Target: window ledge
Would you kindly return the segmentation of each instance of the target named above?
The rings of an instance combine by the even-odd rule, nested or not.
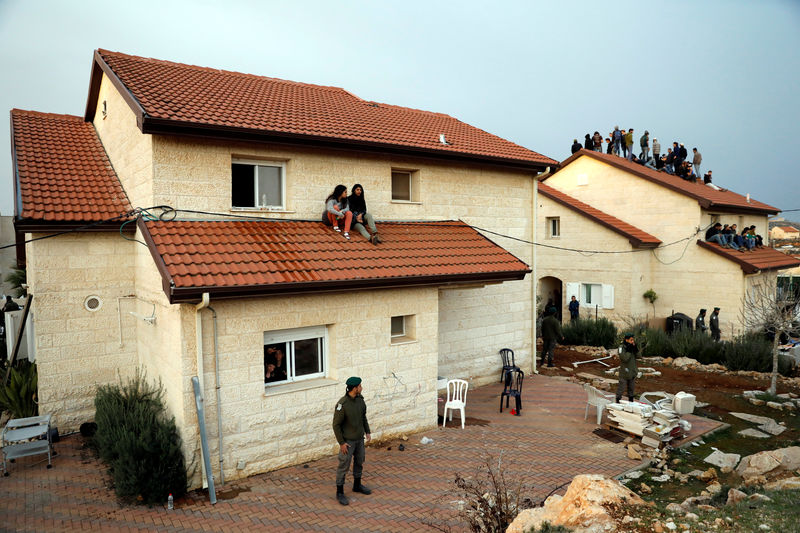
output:
[[[297,212],[293,210],[289,210],[281,208],[275,208],[235,207],[231,207],[231,212],[243,212],[262,213],[266,213],[273,214],[271,213],[284,214],[293,214]]]
[[[400,337],[393,337],[391,340],[391,345],[395,345],[410,344],[418,342],[417,339],[412,338],[407,336],[404,336]]]
[[[422,202],[418,201],[404,200],[400,200],[392,199],[390,203],[401,204],[402,204],[422,205]]]
[[[312,379],[280,385],[265,385],[264,397],[268,397],[280,395],[288,393],[320,388],[337,386],[341,384],[335,380],[327,378],[319,378],[317,379]]]

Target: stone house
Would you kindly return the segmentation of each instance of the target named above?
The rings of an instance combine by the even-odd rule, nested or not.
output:
[[[573,294],[580,302],[583,315],[608,317],[621,325],[636,319],[655,318],[660,325],[674,310],[695,317],[701,308],[721,307],[720,323],[724,338],[741,331],[742,301],[747,287],[767,274],[800,265],[798,259],[766,246],[749,252],[739,252],[704,241],[705,231],[712,223],[755,225],[759,234],[767,236],[767,216],[780,212],[777,208],[721,188],[691,182],[629,162],[618,156],[582,150],[562,162],[556,173],[543,176],[538,188],[537,219],[538,241],[547,245],[537,257],[537,274],[542,299],[552,298],[564,315]],[[658,296],[654,307],[642,294],[652,288]]]
[[[771,241],[800,241],[800,230],[790,225],[777,225],[770,228],[769,232]]]
[[[34,295],[41,412],[51,412],[63,433],[92,418],[94,388],[130,376],[139,366],[165,386],[165,401],[181,432],[187,457],[199,454],[198,424],[191,379],[197,375],[203,391],[214,475],[232,479],[330,454],[336,446],[330,428],[332,409],[350,375],[361,375],[376,439],[434,426],[437,420],[437,377],[466,378],[478,385],[498,378],[500,348],[513,347],[520,365],[531,364],[533,246],[493,235],[491,241],[475,227],[531,242],[536,176],[558,162],[442,114],[365,101],[344,90],[96,50],[84,117],[11,110],[17,229],[28,238],[26,254],[30,290]],[[384,242],[375,247],[354,231],[349,241],[319,222],[326,197],[338,183],[361,183]],[[277,349],[285,355],[288,375],[278,382],[265,380],[266,360]]]

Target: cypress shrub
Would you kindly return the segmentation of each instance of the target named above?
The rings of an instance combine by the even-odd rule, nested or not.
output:
[[[562,331],[565,339],[563,344],[572,345],[601,346],[607,348],[611,348],[617,344],[617,329],[613,322],[602,317],[596,320],[592,319],[579,319],[563,326]]]
[[[724,354],[726,367],[730,370],[743,370],[763,372],[771,372],[773,359],[772,344],[761,335],[752,333],[736,337],[732,342],[726,344]],[[780,357],[778,370],[781,375],[790,375],[792,371],[792,362],[785,357]]]
[[[157,386],[147,383],[143,372],[139,371],[125,384],[99,386],[95,399],[97,431],[94,441],[101,459],[108,465],[117,496],[126,501],[140,501],[147,504],[166,501],[169,492],[176,498],[186,493],[188,478],[181,446],[181,440],[173,417],[168,416],[163,401],[163,385],[159,382]]]

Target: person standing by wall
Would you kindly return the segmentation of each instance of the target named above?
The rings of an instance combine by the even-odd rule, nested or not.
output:
[[[569,304],[570,319],[573,323],[577,321],[579,317],[579,306],[580,306],[579,302],[574,295],[573,295]]]
[[[629,401],[634,402],[635,386],[635,380],[638,374],[638,369],[635,359],[638,353],[638,348],[636,345],[634,336],[631,334],[626,334],[622,345],[619,350],[619,355],[620,361],[618,385],[616,395],[616,402],[619,403],[626,388]]]
[[[548,367],[554,367],[553,359],[554,351],[557,341],[564,339],[560,323],[556,316],[556,307],[550,306],[545,309],[545,317],[542,322],[541,328],[543,343],[543,351],[540,366],[545,366],[545,360]]]
[[[704,335],[708,328],[705,323],[705,318],[707,310],[705,309],[700,309],[699,313],[695,321],[695,331],[700,333]]]
[[[367,495],[371,494],[371,490],[361,483],[363,464],[365,457],[365,436],[368,444],[371,439],[371,433],[366,414],[366,405],[362,393],[361,377],[352,376],[346,380],[346,393],[336,404],[332,425],[335,437],[339,445],[338,464],[336,479],[337,491],[337,500],[342,505],[349,505],[349,500],[344,494],[343,487],[347,471],[352,460],[354,482],[352,491]]]
[[[715,342],[719,342],[721,337],[721,332],[719,324],[719,315],[720,309],[719,307],[715,307],[710,318],[709,322],[711,333],[712,338]]]

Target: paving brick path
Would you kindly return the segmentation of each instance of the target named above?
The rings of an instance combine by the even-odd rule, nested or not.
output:
[[[204,493],[197,491],[175,502],[175,511],[117,504],[104,468],[84,446],[84,439],[78,435],[66,437],[58,445],[53,469],[49,469],[36,457],[23,458],[10,466],[11,477],[0,477],[0,528],[4,531],[284,531],[395,532],[432,531],[425,521],[451,516],[453,499],[440,497],[451,487],[455,473],[472,474],[488,452],[497,457],[502,449],[504,462],[509,462],[533,487],[529,496],[535,501],[582,472],[614,476],[638,465],[627,458],[625,449],[593,435],[592,413],[584,423],[585,394],[580,386],[553,378],[534,376],[526,379],[523,394],[523,416],[514,416],[507,410],[499,414],[500,384],[482,387],[469,392],[467,404],[468,426],[462,431],[456,412],[452,425],[409,437],[405,451],[397,451],[397,444],[367,447],[364,482],[374,490],[372,496],[354,495],[345,487],[352,504],[343,508],[334,500],[336,456],[228,483],[221,488],[218,504],[211,506]],[[419,445],[422,434],[434,439],[433,445]]]

